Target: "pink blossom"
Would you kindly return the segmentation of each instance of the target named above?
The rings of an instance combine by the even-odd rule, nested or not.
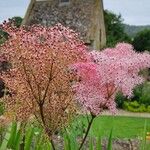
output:
[[[136,85],[140,84],[144,81],[143,77],[139,75],[139,71],[142,69],[150,67],[150,55],[147,53],[139,53],[135,52],[132,46],[132,45],[124,43],[118,43],[115,48],[109,48],[105,49],[102,51],[93,51],[89,54],[91,57],[91,62],[83,63],[78,63],[73,66],[77,71],[77,73],[80,79],[73,87],[76,92],[76,97],[79,102],[88,110],[92,113],[92,114],[97,115],[102,112],[103,109],[107,108],[111,110],[113,112],[115,112],[116,107],[115,102],[115,96],[118,91],[120,91],[126,96],[131,97],[133,89]]]
[[[11,63],[12,68],[10,68],[10,71],[3,75],[3,79],[10,92],[13,97],[5,96],[6,111],[6,115],[8,113],[9,116],[15,116],[16,119],[28,121],[27,120],[31,115],[35,115],[38,121],[46,127],[46,133],[48,128],[50,134],[52,134],[67,123],[72,115],[74,115],[76,108],[75,102],[73,97],[74,93],[71,87],[71,81],[74,81],[76,77],[70,72],[69,67],[72,64],[79,62],[85,62],[91,59],[90,58],[87,52],[87,48],[82,41],[78,38],[78,34],[71,30],[59,24],[53,27],[46,27],[35,25],[30,27],[26,27],[16,28],[5,21],[1,28],[9,33],[9,38],[0,48],[1,53],[6,57],[7,61]]]

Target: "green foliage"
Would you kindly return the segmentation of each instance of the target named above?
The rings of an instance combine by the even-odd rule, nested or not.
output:
[[[112,138],[113,132],[113,128],[112,128],[110,133],[108,143],[107,150],[112,150]]]
[[[150,120],[146,119],[147,120],[145,124],[143,123],[145,119],[142,118],[119,117],[114,117],[110,116],[100,116],[95,120],[94,124],[95,125],[91,127],[96,129],[95,130],[96,134],[92,131],[88,138],[88,142],[84,148],[86,149],[101,150],[102,148],[101,140],[104,136],[108,139],[108,142],[107,149],[110,150],[114,147],[112,147],[112,142],[113,138],[118,138],[117,134],[115,133],[119,132],[124,136],[127,138],[131,138],[139,136],[143,139],[141,147],[147,148],[147,145],[145,139],[146,132],[150,130]],[[28,124],[25,129],[24,131],[22,127],[19,123],[14,123],[9,126],[8,131],[7,131],[3,140],[2,145],[0,142],[0,150],[12,149],[15,150],[20,150],[20,144],[23,144],[24,147],[22,148],[28,147],[28,150],[52,150],[51,144],[50,143],[47,138],[44,137],[43,132],[41,129],[34,124]],[[77,141],[77,137],[79,140],[79,136],[76,134],[75,130],[76,131],[75,123],[73,123],[73,128],[69,127],[69,129],[65,129],[62,135],[64,142],[64,149],[67,150],[78,150],[78,147],[80,143],[80,140]],[[85,125],[85,122],[87,122],[86,117],[83,117],[83,116],[75,120],[75,122],[79,119],[81,123],[77,122],[80,127],[80,123]],[[131,130],[135,130],[136,135],[128,136],[126,134],[130,134],[134,131]],[[25,137],[25,139],[24,144],[23,141],[23,137]],[[101,132],[104,131],[105,135],[105,136]],[[99,125],[101,128],[98,129]],[[119,125],[119,129],[118,131],[118,127]]]
[[[149,112],[150,114],[150,106],[147,107],[147,112]]]
[[[134,89],[133,95],[134,95],[132,99],[130,101],[120,93],[117,94],[116,99],[117,107],[120,108],[126,109],[126,110],[134,112],[149,112],[150,100],[150,83],[148,82],[146,82],[138,86]]]
[[[147,105],[147,106],[150,105],[150,83],[145,83],[142,89],[142,93],[139,99],[139,103],[141,103]]]
[[[123,107],[124,109],[132,112],[149,112],[150,106],[146,106],[145,104],[140,104],[136,101],[129,102],[125,101]]]
[[[89,140],[89,150],[94,150],[94,142],[92,137],[90,137]]]
[[[64,144],[64,150],[78,150],[78,145],[77,140],[76,142],[77,137],[74,130],[73,129],[71,133],[67,128],[63,134]]]
[[[141,150],[146,150],[146,138],[147,124],[147,120],[145,118],[145,121],[143,131],[143,135],[142,139]]]
[[[29,150],[31,146],[33,137],[34,135],[34,128],[33,127],[29,128],[26,132],[25,141],[25,145],[24,150]]]
[[[20,27],[23,20],[23,18],[19,17],[12,17],[10,20],[10,22],[12,22],[14,26],[18,27],[19,28]],[[3,44],[7,39],[8,41],[8,36],[9,36],[7,32],[5,32],[2,30],[0,30],[0,45]]]
[[[129,36],[125,33],[124,29],[124,25],[122,24],[123,20],[121,16],[122,15],[117,15],[112,12],[111,12],[107,10],[105,10],[104,13],[105,25],[106,29],[107,41],[107,46],[114,46],[116,43],[121,42],[131,42],[131,40]]]
[[[9,127],[7,132],[6,133],[3,141],[0,147],[0,150],[10,149],[19,150],[19,143],[21,138],[19,137],[21,137],[20,130],[19,128],[18,130],[18,127],[17,123],[12,123]]]
[[[150,29],[150,25],[137,25],[139,26],[135,25],[132,25],[124,24],[125,31],[130,37],[134,38],[138,32],[142,32],[141,31],[146,29]]]
[[[146,106],[150,105],[150,83],[149,82],[145,82],[144,84],[137,86],[134,90],[134,98],[133,96],[132,100],[138,100],[136,101],[140,104],[145,104]]]
[[[142,91],[144,84],[140,84],[142,85],[139,85],[134,89],[133,94],[134,95],[132,99],[132,100],[136,99],[138,102],[142,94]]]
[[[8,38],[8,33],[3,31],[3,30],[0,29],[0,45],[4,43]]]
[[[1,144],[0,145],[0,150],[4,150],[9,149],[18,150],[22,149],[27,150],[31,149],[36,150],[44,150],[42,149],[48,150],[52,150],[51,144],[50,144],[49,140],[46,139],[43,134],[42,130],[38,130],[38,135],[35,127],[34,129],[34,126],[27,127],[25,130],[22,127],[19,123],[13,122],[9,127]],[[24,131],[26,132],[23,132]]]
[[[97,138],[96,145],[96,150],[102,150],[101,138],[100,134]]]
[[[150,29],[146,29],[138,33],[137,34],[134,39],[132,43],[135,49],[136,50],[141,52],[142,51],[146,51],[144,50],[150,51]]]
[[[115,101],[116,101],[117,107],[118,108],[123,108],[124,100],[125,102],[127,98],[120,92],[118,93],[117,93]]]
[[[13,17],[9,20],[12,21],[13,21],[14,25],[19,28],[20,27],[23,20],[24,19],[18,16],[14,16],[16,17]]]

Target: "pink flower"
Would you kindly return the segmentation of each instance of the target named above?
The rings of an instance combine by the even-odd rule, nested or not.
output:
[[[97,51],[93,51],[89,54],[91,57],[91,62],[81,63],[74,64],[74,70],[75,68],[80,79],[80,81],[76,83],[73,87],[75,89],[76,93],[76,97],[79,102],[88,110],[92,113],[92,114],[97,115],[102,112],[102,110],[106,108],[110,109],[110,111],[114,112],[115,108],[115,96],[118,91],[120,91],[126,96],[131,97],[132,95],[132,91],[135,86],[142,83],[144,79],[139,75],[139,71],[142,69],[150,67],[150,55],[147,53],[136,53],[133,49],[133,48],[130,44],[122,43],[118,43],[115,48],[111,48],[103,49],[105,50],[99,52]]]

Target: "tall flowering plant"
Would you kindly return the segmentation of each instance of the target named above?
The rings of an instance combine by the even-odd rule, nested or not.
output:
[[[115,97],[116,93],[120,91],[126,96],[131,97],[133,88],[137,85],[142,83],[144,81],[143,77],[139,74],[140,70],[150,67],[150,54],[146,53],[138,53],[134,51],[133,47],[129,44],[123,43],[118,43],[115,48],[108,48],[103,50],[99,52],[97,51],[93,51],[89,53],[90,57],[91,57],[91,61],[85,62],[81,62],[77,63],[72,66],[73,70],[77,73],[78,77],[80,80],[74,84],[73,88],[76,94],[76,98],[83,107],[83,108],[87,110],[91,113],[92,117],[87,130],[86,134],[80,147],[81,150],[83,144],[85,140],[91,125],[95,117],[101,113],[103,109],[107,108],[113,113],[115,113],[116,109]]]
[[[30,27],[25,27],[17,28],[6,22],[0,27],[9,34],[9,38],[0,48],[1,53],[6,56],[7,61],[11,63],[11,67],[9,71],[3,75],[3,79],[5,82],[5,84],[12,96],[5,96],[6,111],[6,115],[14,118],[18,120],[25,121],[33,114],[45,129],[50,138],[51,138],[55,131],[66,124],[75,111],[74,92],[71,87],[72,83],[75,79],[75,74],[69,70],[69,65],[79,62],[85,62],[89,60],[89,56],[87,54],[87,47],[78,39],[78,35],[73,31],[68,28],[66,28],[59,24],[53,27],[34,26]]]
[[[0,52],[5,59],[11,64],[10,70],[4,73],[2,77],[10,94],[5,96],[6,111],[6,115],[11,117],[20,121],[27,121],[31,115],[34,115],[39,122],[43,127],[48,135],[52,143],[53,149],[55,149],[52,139],[54,132],[66,124],[74,113],[76,109],[75,99],[93,116],[89,124],[87,130],[79,149],[81,149],[84,143],[94,119],[98,115],[107,107],[114,114],[116,110],[115,99],[116,92],[121,91],[125,96],[132,97],[132,91],[135,86],[142,83],[144,80],[139,73],[142,69],[150,67],[150,55],[147,53],[136,53],[131,45],[124,43],[120,43],[114,48],[107,48],[100,52],[96,51],[88,52],[86,47],[83,42],[78,39],[78,35],[73,31],[59,24],[53,27],[47,27],[37,26],[17,28],[6,22],[0,27],[9,34],[9,38],[0,48]]]

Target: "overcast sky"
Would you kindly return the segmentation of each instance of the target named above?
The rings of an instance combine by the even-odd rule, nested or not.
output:
[[[104,2],[104,8],[112,11],[118,14],[120,13],[121,14],[123,19],[124,19],[124,23],[125,23],[133,25],[150,25],[150,0],[103,0]],[[25,13],[30,0],[0,0],[0,22],[1,22],[6,19],[15,16],[19,16],[23,17]]]

